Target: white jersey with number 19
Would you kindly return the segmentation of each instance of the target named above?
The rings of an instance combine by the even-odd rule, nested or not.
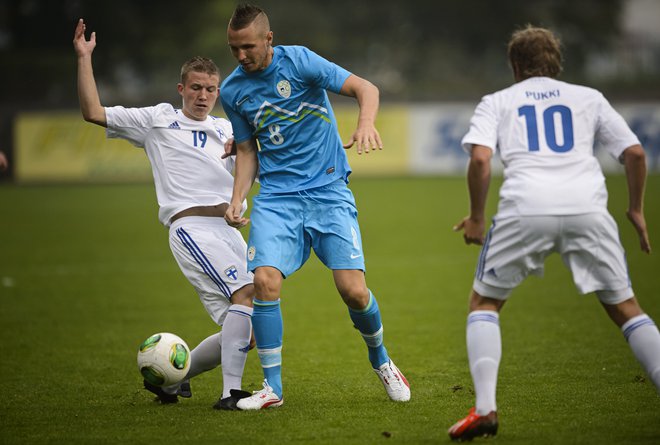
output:
[[[124,138],[137,147],[144,148],[151,164],[159,207],[159,220],[164,226],[169,226],[171,217],[183,210],[197,206],[210,206],[230,202],[233,186],[233,177],[231,173],[234,165],[233,157],[221,159],[224,152],[224,144],[232,135],[232,127],[228,120],[209,116],[203,121],[197,121],[187,118],[181,111],[166,103],[155,106],[139,108],[106,107],[108,138]],[[243,211],[248,207],[244,200]]]
[[[471,120],[469,130],[462,140],[462,147],[469,153],[474,145],[482,145],[498,151],[504,166],[504,183],[501,189],[497,217],[505,217],[519,215],[570,215],[606,211],[607,195],[604,176],[594,153],[594,143],[599,143],[613,156],[618,159],[626,148],[639,143],[638,139],[625,122],[598,90],[545,77],[533,77],[482,98]]]

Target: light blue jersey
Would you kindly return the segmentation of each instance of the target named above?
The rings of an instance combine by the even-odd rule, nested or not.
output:
[[[326,90],[338,93],[350,75],[348,71],[301,46],[275,46],[272,63],[263,71],[248,74],[239,66],[221,84],[221,100],[226,114],[233,126],[235,141],[239,143],[254,137],[259,141],[259,180],[262,193],[279,193],[300,191],[323,186],[340,179],[346,182],[351,171],[338,131],[336,122]]]

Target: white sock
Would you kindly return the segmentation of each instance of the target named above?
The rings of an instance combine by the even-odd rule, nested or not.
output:
[[[498,312],[480,310],[471,312],[468,316],[467,325],[467,346],[470,369],[474,385],[476,397],[476,414],[481,415],[486,415],[491,411],[497,411],[495,398],[499,363],[501,358],[501,338]]]
[[[251,317],[253,312],[252,308],[243,305],[233,304],[229,309],[228,313],[224,322],[222,332],[223,334],[221,343],[223,356],[223,364],[222,368],[223,378],[223,393],[222,398],[230,397],[230,389],[241,389],[243,372],[247,357],[248,350],[252,329]]]
[[[644,368],[660,394],[660,333],[657,327],[651,318],[646,313],[632,318],[625,323],[621,328],[622,332],[634,354]]]
[[[198,344],[191,352],[191,362],[190,369],[185,379],[189,379],[202,373],[213,369],[220,365],[222,360],[221,340],[222,336],[222,332],[218,332],[208,337]]]
[[[221,362],[221,331],[208,337],[201,342],[191,351],[190,368],[184,380],[185,381],[202,373],[216,368]],[[170,386],[163,387],[164,392],[171,394],[175,394],[182,382]]]

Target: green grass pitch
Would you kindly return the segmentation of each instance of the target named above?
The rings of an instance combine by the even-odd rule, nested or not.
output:
[[[173,331],[194,346],[215,328],[170,255],[166,231],[159,223],[152,185],[89,185],[0,186],[0,398],[0,444],[153,444],[157,443],[236,444],[311,443],[315,444],[448,443],[446,429],[474,403],[464,344],[467,299],[479,248],[466,246],[451,228],[468,210],[464,178],[355,178],[351,184],[357,200],[367,262],[367,282],[380,302],[388,351],[412,384],[412,401],[406,404],[390,403],[368,362],[365,348],[332,284],[331,274],[314,258],[283,284],[285,405],[265,412],[218,412],[211,408],[222,390],[219,368],[192,381],[194,397],[172,406],[160,406],[142,387],[135,360],[138,344],[157,331]],[[545,279],[529,278],[514,294],[502,313],[503,353],[498,394],[501,433],[490,442],[502,444],[660,444],[660,398],[631,353],[618,329],[609,321],[593,295],[579,297],[566,270],[556,255],[547,263]],[[660,176],[648,177],[646,208],[652,243],[657,251],[649,256],[641,252],[631,225],[624,218],[627,196],[624,176],[609,176],[610,209],[619,223],[635,291],[647,312],[660,323]],[[249,354],[243,388],[259,390],[262,376],[255,351]],[[495,205],[495,185],[489,201],[490,215]]]

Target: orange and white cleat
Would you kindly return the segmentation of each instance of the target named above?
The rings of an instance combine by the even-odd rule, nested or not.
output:
[[[468,416],[455,423],[448,431],[451,440],[460,442],[465,441],[470,441],[476,437],[488,437],[496,435],[498,428],[498,419],[496,411],[490,411],[487,415],[483,416],[478,415],[474,407],[469,412]]]

